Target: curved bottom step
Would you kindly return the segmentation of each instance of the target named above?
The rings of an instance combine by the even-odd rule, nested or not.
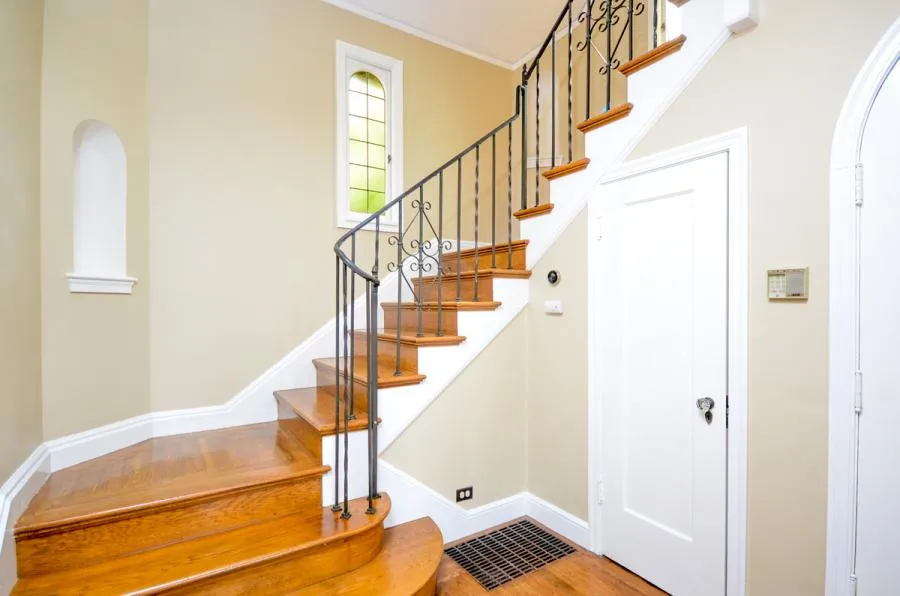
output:
[[[436,589],[437,574],[443,552],[443,537],[437,525],[429,518],[423,518],[385,530],[382,551],[370,562],[348,573],[294,592],[294,596],[346,596],[355,595],[376,596],[380,595],[401,596],[434,596]]]

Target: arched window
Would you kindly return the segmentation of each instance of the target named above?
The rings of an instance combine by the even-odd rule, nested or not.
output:
[[[126,275],[126,213],[127,191],[126,154],[120,138],[108,124],[93,119],[80,123],[74,133],[73,261],[75,272],[68,274],[70,291],[94,293],[130,293],[135,280]]]
[[[371,214],[385,205],[388,158],[387,148],[388,144],[386,125],[386,96],[384,86],[378,77],[371,72],[359,71],[350,76],[348,95],[348,125],[349,137],[348,141],[349,173],[349,204],[351,212],[361,214]]]
[[[337,72],[338,111],[337,132],[338,227],[353,227],[385,206],[403,189],[402,168],[402,126],[403,74],[402,63],[392,58],[338,41]],[[396,230],[395,214],[392,209],[379,220],[380,230]]]

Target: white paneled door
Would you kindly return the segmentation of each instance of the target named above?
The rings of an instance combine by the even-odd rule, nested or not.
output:
[[[675,596],[723,596],[725,592],[726,548],[726,438],[728,255],[728,184],[727,155],[722,153],[603,185],[599,194],[599,271],[595,272],[598,320],[596,341],[602,418],[601,493],[602,553]]]

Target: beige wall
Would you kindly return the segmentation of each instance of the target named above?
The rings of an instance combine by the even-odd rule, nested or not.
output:
[[[827,440],[828,258],[828,171],[832,137],[840,109],[854,79],[874,46],[900,13],[900,1],[865,0],[854,4],[853,26],[848,26],[841,1],[798,0],[791,2],[765,2],[761,26],[755,31],[730,41],[695,80],[634,153],[635,158],[744,125],[749,126],[751,175],[750,218],[749,538],[748,591],[751,596],[810,596],[823,593],[825,568]],[[787,266],[810,266],[810,302],[803,304],[768,303],[765,294],[765,270]],[[793,68],[778,68],[787,59]],[[815,14],[815,26],[810,27],[810,14]]]
[[[403,60],[405,82],[405,175],[407,187],[513,113],[508,72],[354,15],[317,0],[267,0],[250,3],[240,0],[161,0],[150,4],[150,111],[152,319],[150,364],[153,411],[225,403],[333,315],[334,258],[331,246],[342,231],[335,228],[334,202],[335,190],[335,40],[339,39]],[[366,241],[360,251],[372,250]]]
[[[526,360],[528,337],[528,314],[523,312],[485,349],[383,454],[384,459],[452,501],[457,488],[474,486],[474,498],[461,504],[468,508],[480,506],[518,493],[526,489],[526,411],[527,377]]]
[[[40,140],[41,46],[43,2],[39,0],[3,0],[0,4],[0,256],[0,380],[0,469],[0,485],[42,441],[41,415],[40,260]]]
[[[585,521],[588,515],[587,474],[587,287],[586,283],[587,259],[587,219],[584,211],[534,267],[529,289],[528,352],[526,363],[528,374],[528,490]],[[545,300],[561,300],[564,308],[563,316],[547,315],[543,308]],[[549,270],[556,270],[562,275],[559,284],[553,287],[546,281]]]
[[[149,406],[149,300],[146,96],[147,42],[147,0],[86,0],[46,0],[44,27],[43,99],[41,109],[41,202],[43,317],[43,426],[46,440],[148,412]],[[140,279],[132,296],[69,294],[66,276],[73,268],[73,135],[79,123],[90,118],[104,121],[118,133],[126,150],[128,185],[128,274]]]

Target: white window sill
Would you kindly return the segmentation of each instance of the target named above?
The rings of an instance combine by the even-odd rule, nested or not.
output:
[[[381,220],[379,227],[379,232],[395,233],[399,231],[398,225],[394,222],[388,222]],[[357,226],[363,220],[361,219],[357,221],[349,220],[339,220],[337,223],[337,227],[341,229],[351,229]],[[363,229],[369,231],[375,231],[376,228],[374,220],[362,228]]]
[[[71,273],[67,275],[70,293],[116,294],[132,294],[133,286],[139,281],[135,278],[129,277],[108,277],[84,275],[75,273]]]

